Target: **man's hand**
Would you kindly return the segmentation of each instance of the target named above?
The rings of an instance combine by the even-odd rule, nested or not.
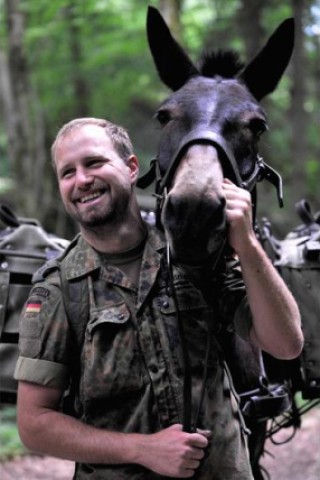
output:
[[[143,452],[141,452],[142,458],[137,462],[142,464],[147,468],[161,475],[178,478],[191,478],[200,464],[201,459],[206,455],[204,451],[208,444],[208,440],[211,432],[198,430],[198,433],[189,433],[183,432],[181,424],[176,424],[156,433],[146,436],[148,442]]]
[[[248,241],[255,241],[256,239],[253,227],[252,211],[251,194],[247,191],[235,185],[228,179],[224,179],[223,184],[223,188],[226,199],[226,212],[228,225],[229,229],[228,234],[228,239],[230,246],[234,249],[236,253],[239,253],[248,246]]]

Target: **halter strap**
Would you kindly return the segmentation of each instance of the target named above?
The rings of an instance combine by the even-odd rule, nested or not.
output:
[[[283,190],[282,179],[279,173],[263,161],[265,160],[258,154],[255,164],[253,172],[247,180],[243,181],[241,177],[235,157],[232,151],[222,136],[215,132],[211,131],[202,131],[193,131],[185,136],[174,153],[171,163],[163,176],[161,175],[158,157],[153,159],[152,158],[150,170],[143,176],[138,179],[137,186],[143,189],[150,185],[156,179],[156,195],[163,195],[164,188],[168,186],[183,154],[183,152],[193,144],[202,144],[207,143],[213,145],[222,155],[223,160],[228,163],[233,174],[233,180],[238,186],[251,192],[254,188],[256,184],[264,179],[273,185],[276,189],[279,206],[283,208]]]
[[[159,187],[159,193],[162,193],[164,187],[168,185],[174,173],[183,154],[191,145],[198,144],[210,144],[217,148],[224,158],[224,160],[227,160],[231,166],[236,184],[241,185],[242,181],[233,152],[232,152],[223,138],[215,132],[207,130],[208,131],[199,130],[190,132],[189,134],[185,136],[172,156],[172,160],[165,174],[162,178]]]

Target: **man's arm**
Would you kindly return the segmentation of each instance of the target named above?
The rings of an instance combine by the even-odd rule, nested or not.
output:
[[[204,455],[204,449],[207,445],[208,441],[204,432],[191,434],[182,432],[181,425],[175,425],[156,433],[147,435],[112,432],[87,425],[74,418],[59,412],[58,408],[62,392],[60,389],[47,387],[20,381],[18,389],[18,426],[21,439],[26,446],[33,451],[78,462],[112,464],[139,464],[161,475],[180,478],[191,478]]]
[[[300,353],[303,345],[303,337],[300,324],[300,315],[298,307],[291,293],[267,256],[255,235],[252,225],[252,214],[251,195],[246,191],[237,187],[228,180],[224,180],[224,188],[227,204],[227,219],[229,227],[228,239],[239,259],[246,288],[247,296],[253,319],[253,324],[250,334],[251,340],[260,348],[277,358],[286,359],[296,358]]]

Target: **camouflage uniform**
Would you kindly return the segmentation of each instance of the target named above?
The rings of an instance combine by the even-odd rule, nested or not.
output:
[[[90,314],[81,355],[81,373],[79,395],[82,421],[94,426],[121,432],[151,433],[182,421],[182,370],[181,349],[175,305],[168,291],[167,272],[163,265],[164,242],[160,234],[150,227],[142,261],[139,288],[134,287],[125,275],[116,267],[103,264],[98,254],[79,237],[79,241],[66,257],[68,279],[89,276]],[[199,290],[194,287],[187,272],[181,268],[174,267],[173,278],[189,354],[193,380],[194,406],[198,405],[199,387],[202,381],[203,364],[209,322],[214,322],[209,359],[208,378],[199,427],[212,430],[212,439],[206,457],[197,473],[197,480],[253,480],[248,460],[245,435],[236,399],[225,371],[220,347],[216,337],[219,325],[217,312],[205,302]],[[59,273],[54,271],[41,283],[34,286],[22,314],[21,323],[20,356],[16,370],[16,378],[44,385],[66,388],[72,364],[72,337],[61,298]],[[162,477],[138,465],[99,465],[77,464],[75,479],[155,480]],[[219,280],[219,290],[212,292],[219,300],[220,318],[230,319],[245,292],[239,271],[235,269]],[[248,321],[241,328],[249,329]]]

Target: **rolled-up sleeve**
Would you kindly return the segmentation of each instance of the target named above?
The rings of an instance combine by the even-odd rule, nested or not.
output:
[[[45,386],[65,389],[68,384],[68,368],[64,365],[39,359],[35,359],[19,356],[14,373],[15,379],[28,382],[34,383]]]

